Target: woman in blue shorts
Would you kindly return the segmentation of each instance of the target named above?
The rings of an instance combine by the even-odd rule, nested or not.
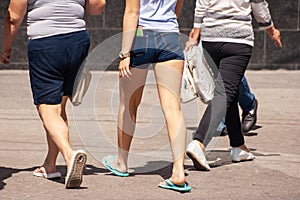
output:
[[[81,150],[73,151],[69,142],[68,125],[65,107],[68,99],[72,94],[73,86],[78,70],[88,53],[90,42],[90,38],[86,30],[83,18],[85,10],[91,14],[99,14],[103,11],[105,4],[105,0],[73,0],[69,1],[55,0],[50,1],[44,0],[11,0],[4,23],[3,45],[1,53],[1,59],[2,63],[8,64],[12,53],[11,49],[18,30],[26,14],[27,16],[27,33],[29,38],[28,49],[29,70],[31,87],[35,104],[46,131],[48,146],[48,153],[42,166],[34,171],[33,175],[50,179],[53,178],[58,178],[62,175],[56,171],[56,160],[59,152],[61,152],[67,165],[67,174],[65,182],[66,188],[74,188],[79,187],[82,181],[83,170],[86,162],[86,153]]]
[[[182,7],[183,0],[170,0],[166,1],[162,0],[127,0],[124,17],[122,49],[119,55],[121,60],[119,65],[120,85],[120,103],[118,117],[118,156],[114,157],[110,155],[103,158],[102,162],[104,166],[118,176],[128,176],[128,163],[127,165],[129,151],[136,124],[137,110],[141,100],[147,74],[149,64],[153,64],[161,106],[165,117],[174,160],[172,172],[172,176],[159,184],[159,187],[184,192],[191,191],[185,182],[184,165],[184,157],[186,138],[186,128],[180,106],[180,91],[184,60],[183,51],[179,42],[179,31],[177,19]]]

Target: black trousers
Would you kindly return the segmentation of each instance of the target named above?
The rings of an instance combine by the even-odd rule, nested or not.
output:
[[[211,57],[216,66],[217,70],[215,70],[215,81],[216,85],[214,97],[206,109],[195,134],[193,139],[196,139],[200,141],[206,146],[210,141],[212,137],[216,134],[216,130],[222,119],[224,117],[230,141],[230,146],[237,147],[244,144],[244,139],[241,128],[241,123],[238,106],[238,99],[239,85],[241,80],[244,75],[246,69],[252,54],[252,46],[245,44],[222,42],[206,42],[202,41],[203,47]]]

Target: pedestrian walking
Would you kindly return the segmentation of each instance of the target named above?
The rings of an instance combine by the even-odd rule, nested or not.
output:
[[[43,164],[38,169],[34,170],[33,175],[50,179],[61,177],[61,173],[56,171],[56,160],[59,152],[61,152],[68,168],[65,182],[65,188],[76,188],[81,185],[83,172],[87,158],[86,153],[82,150],[74,151],[71,146],[69,140],[68,122],[66,112],[66,106],[68,98],[72,95],[73,86],[78,70],[85,59],[88,53],[90,42],[90,38],[85,26],[85,22],[83,18],[85,12],[94,15],[99,14],[103,11],[105,4],[105,0],[53,0],[49,1],[45,0],[11,0],[9,6],[4,22],[3,41],[3,45],[1,53],[1,61],[5,64],[9,64],[10,59],[13,55],[12,46],[24,17],[27,18],[28,55],[30,80],[34,103],[44,126],[46,132],[48,147],[48,152]]]
[[[222,89],[220,82],[216,82],[215,96],[206,109],[191,143],[187,146],[187,154],[193,161],[195,168],[200,169],[211,170],[204,155],[205,147],[210,140],[222,119],[223,103],[224,95],[226,100],[226,104],[225,121],[230,141],[232,162],[251,160],[255,159],[253,155],[246,146],[241,128],[241,123],[239,115],[238,104],[239,85],[243,77],[249,61],[251,57],[254,39],[251,14],[253,14],[261,29],[265,29],[267,33],[274,42],[276,46],[282,47],[279,30],[274,27],[268,7],[268,3],[264,0],[259,1],[251,0],[230,0],[226,1],[210,0],[197,0],[195,10],[194,27],[190,35],[190,39],[187,43],[186,50],[191,45],[197,44],[200,38],[202,41],[203,47],[210,55],[214,61],[218,69],[224,85],[225,95]]]
[[[120,55],[120,60],[119,70],[120,78],[119,82],[120,94],[120,101],[118,119],[118,144],[119,150],[117,156],[107,156],[103,158],[102,162],[105,167],[118,176],[129,176],[127,163],[130,147],[136,124],[137,110],[141,100],[148,70],[149,64],[153,64],[161,106],[165,117],[174,161],[171,177],[161,182],[158,186],[165,189],[170,189],[182,192],[189,192],[191,189],[186,183],[184,171],[184,158],[186,138],[186,127],[180,107],[180,92],[184,58],[182,49],[179,42],[179,31],[177,19],[181,10],[183,0],[171,0],[167,1],[161,0],[127,0],[124,17],[122,48]]]

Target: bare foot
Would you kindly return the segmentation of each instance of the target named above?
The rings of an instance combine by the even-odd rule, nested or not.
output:
[[[178,185],[180,186],[185,184],[186,183],[184,175],[183,177],[177,177],[171,176],[169,179],[173,184]],[[168,185],[165,181],[161,181],[163,182],[160,182],[160,185]]]
[[[186,182],[185,177],[183,164],[181,165],[177,164],[177,167],[176,164],[173,164],[172,176],[169,179],[171,182],[177,185],[182,185]],[[161,184],[165,184],[167,183],[163,183]]]
[[[53,167],[54,166],[49,167],[49,166],[42,165],[42,166],[34,170],[34,173],[44,173],[48,174],[51,173],[55,173],[56,171],[56,167],[55,166]]]
[[[128,168],[124,161],[118,157],[116,156],[115,156],[110,155],[106,156],[106,163],[111,163],[111,158],[112,160],[112,167],[118,171],[124,173],[128,172]]]

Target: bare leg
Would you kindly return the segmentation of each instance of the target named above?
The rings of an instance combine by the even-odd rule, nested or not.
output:
[[[142,96],[147,74],[148,70],[146,69],[142,69],[132,68],[131,71],[132,75],[131,78],[124,77],[120,79],[119,85],[120,91],[120,101],[118,117],[118,148],[119,146],[118,153],[118,159],[114,160],[112,165],[116,169],[121,172],[127,172],[128,168],[127,161],[131,143],[135,128],[136,122],[137,109],[141,101]],[[111,159],[108,156],[107,159]]]
[[[183,67],[183,61],[179,60],[174,60],[156,64],[154,69],[156,78],[159,97],[162,108],[166,121],[169,136],[173,157],[174,164],[173,162],[172,176],[169,181],[179,185],[185,183],[184,164],[184,158],[186,139],[186,128],[180,105],[180,96],[181,82]]]
[[[59,151],[58,147],[52,139],[46,128],[45,127],[47,140],[48,148],[48,152],[44,162],[42,166],[45,169],[47,173],[51,173],[56,172],[56,162]],[[65,109],[68,97],[64,96],[61,105],[61,116],[64,121],[68,127],[68,125],[66,111]],[[39,168],[34,171],[36,172],[42,172],[43,168]]]
[[[43,104],[36,106],[47,134],[48,149],[48,153],[44,164],[48,165],[49,167],[46,166],[46,170],[48,167],[49,169],[54,168],[55,170],[55,165],[57,156],[59,151],[61,152],[68,167],[73,151],[69,142],[69,137],[67,121],[65,110],[66,103],[68,98],[67,97],[63,97],[62,103],[55,105],[49,105]]]

